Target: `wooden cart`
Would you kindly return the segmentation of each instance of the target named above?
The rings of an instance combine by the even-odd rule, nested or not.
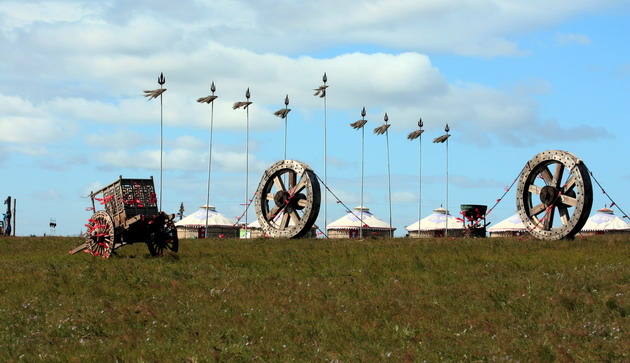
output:
[[[167,250],[178,252],[178,235],[173,221],[174,214],[170,215],[158,210],[153,178],[147,179],[123,179],[121,175],[118,180],[107,186],[95,192],[90,193],[92,208],[95,212],[86,225],[85,243],[70,251],[71,255],[83,250],[94,255],[107,258],[119,247],[136,242],[145,242],[151,255],[160,256]],[[97,202],[103,206],[104,210],[96,210]]]

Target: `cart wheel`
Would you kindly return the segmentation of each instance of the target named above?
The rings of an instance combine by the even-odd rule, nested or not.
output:
[[[532,235],[537,238],[547,240],[556,240],[564,238],[571,238],[582,229],[588,218],[592,206],[593,198],[591,181],[588,170],[582,161],[574,155],[568,152],[559,150],[548,150],[538,154],[528,162],[519,182],[517,190],[517,210],[522,220]]]
[[[85,235],[86,239],[86,251],[93,254],[95,256],[100,256],[104,258],[109,258],[113,250],[116,241],[113,221],[110,215],[104,211],[98,211],[90,218],[88,226],[88,230]]]
[[[174,252],[178,252],[178,244],[179,246],[177,231],[172,218],[164,212],[159,212],[161,213],[150,222],[146,241],[149,251],[152,256],[162,256],[165,250],[170,250]]]
[[[265,234],[275,238],[298,238],[305,235],[310,231],[318,216],[320,205],[320,188],[317,177],[313,171],[307,164],[293,160],[281,160],[266,170],[257,190],[255,205],[257,217]]]

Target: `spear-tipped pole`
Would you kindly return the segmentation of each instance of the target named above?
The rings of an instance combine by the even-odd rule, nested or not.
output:
[[[248,168],[249,152],[249,107],[252,103],[250,100],[251,95],[248,87],[245,94],[247,101],[236,102],[232,105],[234,110],[242,108],[246,109],[246,164],[245,187],[245,205],[247,209],[248,208],[250,201],[249,202],[248,182],[248,176],[249,172]],[[248,217],[246,208],[245,218],[245,235],[247,239]]]
[[[286,156],[287,144],[287,136],[288,118],[288,114],[291,110],[292,109],[288,109],[289,102],[289,98],[287,93],[284,101],[285,107],[275,112],[274,111],[274,115],[279,117],[285,120],[284,137],[284,159],[282,160],[286,160],[287,154]]]
[[[211,104],[211,116],[210,131],[209,146],[208,169],[207,191],[206,206],[205,229],[204,237],[208,239],[208,223],[209,215],[210,195],[211,177],[212,157],[213,135],[213,131],[214,105],[213,101],[218,97],[214,95],[217,88],[216,87],[213,81],[210,88],[212,93],[210,96],[199,98],[196,102],[203,103],[207,103]]]
[[[448,180],[449,182],[448,175],[448,138],[447,136],[446,143],[446,195],[446,213],[447,213],[446,217],[445,229],[446,229],[445,233],[445,237],[448,237],[448,221],[449,205],[448,203],[449,199]],[[448,124],[447,122],[445,129],[446,135],[450,135],[449,134],[450,129]]]
[[[315,90],[314,96],[318,96],[323,99],[324,111],[323,135],[324,149],[324,184],[327,185],[327,94],[326,89],[328,88],[327,81],[327,76],[325,72],[322,78],[323,85],[313,90]],[[324,194],[324,229],[327,225],[327,190],[325,187]]]
[[[248,179],[249,171],[249,109],[247,106],[246,111],[246,167],[245,190],[245,203],[248,211],[249,203]],[[247,233],[248,227],[248,214],[246,211],[245,216],[245,239],[249,238]],[[249,88],[248,88],[245,95],[246,97],[246,102],[250,102],[251,93]]]
[[[408,136],[408,140],[413,140],[419,137],[419,170],[418,175],[419,173],[418,194],[419,198],[418,209],[418,237],[420,234],[421,212],[422,198],[422,146],[421,148],[422,142],[422,133],[425,131],[421,128],[423,127],[423,122],[420,117],[418,124],[419,129],[410,133]]]
[[[144,90],[144,96],[151,100],[160,97],[160,172],[159,195],[159,210],[162,211],[162,197],[163,163],[163,103],[162,94],[167,90],[163,86],[165,83],[165,78],[162,72],[158,78],[159,89],[151,90]]]
[[[451,135],[449,134],[450,128],[447,122],[445,129],[445,134],[434,139],[433,143],[442,143],[446,142],[446,158],[445,156],[446,164],[446,212],[445,233],[445,237],[449,236],[448,235],[448,215],[449,217],[448,210],[448,140]]]
[[[288,109],[289,99],[288,94],[287,94],[284,101],[285,107],[285,118],[284,116],[285,121],[285,125],[284,142],[284,160],[288,159],[287,158],[287,144],[288,114]]]
[[[365,119],[366,111],[364,106],[361,112],[362,119],[350,124],[354,129],[361,129],[362,133],[361,154],[361,196],[360,201],[361,199],[360,217],[361,221],[360,222],[360,232],[359,237],[363,239],[363,221],[364,199],[363,201],[364,193],[364,129],[365,131],[364,125],[368,122]]]
[[[384,115],[384,120],[385,124],[381,125],[381,126],[374,129],[374,133],[378,135],[385,134],[386,136],[387,165],[388,173],[388,189],[389,211],[390,236],[393,237],[392,220],[392,210],[391,187],[391,181],[390,162],[389,141],[388,134],[388,130],[390,126],[388,123],[389,118],[386,112]]]

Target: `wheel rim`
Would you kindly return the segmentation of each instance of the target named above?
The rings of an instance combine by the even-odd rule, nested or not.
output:
[[[96,256],[100,256],[104,258],[109,258],[114,248],[115,240],[114,225],[111,217],[106,211],[97,211],[90,219],[88,224],[86,225],[88,229],[86,233],[86,250]]]
[[[147,246],[152,256],[162,256],[166,250],[177,252],[178,250],[178,238],[176,228],[171,218],[162,211],[149,225],[149,231],[147,239]]]
[[[582,161],[574,155],[568,152],[559,150],[549,150],[538,154],[527,163],[519,181],[517,192],[517,210],[522,220],[532,235],[540,239],[553,240],[572,237],[581,230],[588,218],[592,207],[592,186],[588,170]]]
[[[318,216],[320,205],[320,190],[319,183],[315,174],[307,164],[292,160],[283,160],[274,164],[265,172],[257,190],[255,201],[256,212],[263,231],[268,237],[287,238],[297,238],[305,235],[311,230]]]

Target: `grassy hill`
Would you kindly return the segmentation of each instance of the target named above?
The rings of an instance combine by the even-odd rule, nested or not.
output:
[[[342,240],[183,240],[178,254],[152,259],[143,244],[122,247],[111,259],[96,258],[87,254],[67,255],[67,251],[81,242],[76,238],[1,238],[0,248],[0,361],[28,360],[63,361],[161,360],[168,361],[248,360],[273,361],[403,361],[435,360],[564,361],[630,361],[630,237],[602,237],[551,242],[513,239],[447,239],[423,240],[395,239],[354,241]]]

